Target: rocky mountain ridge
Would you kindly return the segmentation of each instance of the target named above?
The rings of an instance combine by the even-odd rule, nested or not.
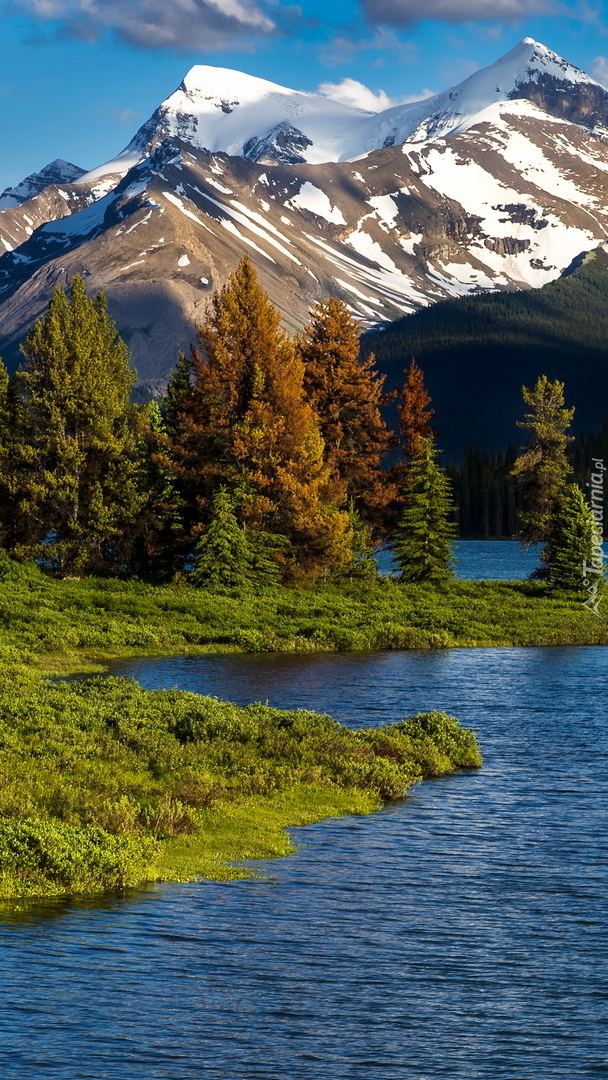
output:
[[[245,252],[251,256],[264,287],[293,332],[305,323],[310,305],[331,291],[343,297],[365,325],[378,325],[446,297],[542,285],[560,275],[579,254],[605,241],[608,228],[608,91],[538,43],[525,39],[508,55],[453,89],[427,100],[373,114],[222,69],[195,68],[115,159],[90,172],[56,177],[40,189],[30,177],[31,197],[21,200],[16,188],[0,220],[0,352],[16,363],[18,342],[46,305],[55,285],[82,273],[93,290],[105,289],[114,319],[131,347],[141,382],[158,391],[182,348],[187,349],[213,290],[221,285]]]

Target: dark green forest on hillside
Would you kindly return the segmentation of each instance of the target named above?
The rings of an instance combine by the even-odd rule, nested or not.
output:
[[[400,386],[406,366],[414,356],[424,372],[439,422],[439,445],[444,451],[444,464],[458,464],[468,444],[501,455],[517,437],[516,424],[521,414],[521,386],[533,384],[540,371],[565,383],[569,403],[576,408],[573,433],[598,432],[608,413],[608,254],[600,249],[577,261],[564,276],[540,289],[475,296],[441,302],[397,321],[381,331],[366,333],[362,349],[375,352],[379,370],[387,376],[387,388]]]

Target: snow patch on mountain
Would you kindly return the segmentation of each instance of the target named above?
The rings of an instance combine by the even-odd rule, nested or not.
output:
[[[332,205],[327,194],[307,180],[301,187],[298,193],[289,200],[289,205],[299,209],[304,209],[334,224],[345,225],[345,220],[340,210]]]

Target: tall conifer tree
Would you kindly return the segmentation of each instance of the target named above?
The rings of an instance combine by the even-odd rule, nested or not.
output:
[[[179,436],[179,419],[183,412],[186,401],[190,401],[192,397],[192,359],[180,352],[175,369],[171,372],[166,390],[160,401],[160,409],[164,431],[175,442]]]
[[[523,502],[521,516],[522,524],[519,537],[524,544],[548,543],[552,538],[558,511],[563,502],[571,466],[566,451],[573,438],[567,434],[575,409],[564,407],[564,383],[557,381],[552,382],[543,374],[532,388],[521,387],[523,398],[530,411],[518,425],[530,432],[528,444],[513,465],[512,472],[518,479]]]
[[[604,566],[602,556],[602,536],[589,505],[577,484],[568,485],[557,514],[552,536],[545,560],[547,568],[546,575],[550,582],[559,587],[583,592],[590,589],[594,597],[604,582]]]
[[[395,494],[395,490],[381,466],[383,457],[396,443],[382,417],[381,408],[389,400],[383,393],[384,378],[377,371],[373,354],[363,359],[360,353],[360,329],[344,302],[331,296],[315,305],[311,313],[311,322],[297,343],[305,366],[304,384],[307,395],[319,417],[327,461],[334,477],[343,487],[348,497],[353,499],[358,512],[368,521],[376,521]]]
[[[64,575],[103,570],[124,564],[143,497],[137,485],[138,468],[137,451],[140,409],[128,402],[135,374],[129,369],[129,352],[108,316],[103,293],[90,300],[80,277],[74,277],[68,296],[58,286],[46,312],[28,333],[22,349],[27,364],[19,376],[30,432],[27,510],[31,519],[39,522],[38,549],[31,545],[29,553],[42,557]]]
[[[402,582],[423,582],[436,583],[452,577],[452,543],[455,537],[455,527],[450,520],[453,509],[451,490],[448,478],[436,461],[437,453],[431,439],[423,439],[420,451],[413,459],[406,473],[403,493],[404,507],[394,534],[393,549]]]

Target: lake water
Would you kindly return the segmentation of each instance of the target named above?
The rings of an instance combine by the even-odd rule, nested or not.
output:
[[[454,564],[454,572],[457,577],[467,579],[492,579],[513,580],[526,578],[539,566],[539,555],[543,545],[535,545],[524,550],[518,542],[506,540],[480,541],[459,540],[453,544]],[[390,551],[380,551],[377,560],[381,573],[388,574],[395,569]]]
[[[600,647],[261,657],[226,655],[134,663],[128,670],[148,686],[179,686],[243,702],[261,700],[283,707],[304,706],[328,712],[354,726],[392,721],[423,708],[446,709],[476,729],[485,757],[483,769],[421,784],[410,798],[370,816],[331,820],[295,832],[298,854],[262,865],[264,880],[158,887],[116,900],[33,905],[0,918],[0,1074],[4,1080],[201,1080],[547,1080],[608,1077],[608,850],[606,702],[608,686],[607,649]]]
[[[421,784],[407,799],[367,817],[333,820],[293,831],[300,850],[290,858],[261,864],[262,879],[153,888],[116,899],[0,906],[0,1078],[6,1080],[431,1080],[548,1080],[608,1077],[608,841],[607,648],[475,649],[296,656],[206,656],[114,664],[113,673],[135,676],[147,687],[180,687],[243,703],[255,701],[327,712],[353,727],[383,724],[431,707],[446,710],[476,730],[485,758],[483,769]],[[506,577],[493,567],[486,577]]]

